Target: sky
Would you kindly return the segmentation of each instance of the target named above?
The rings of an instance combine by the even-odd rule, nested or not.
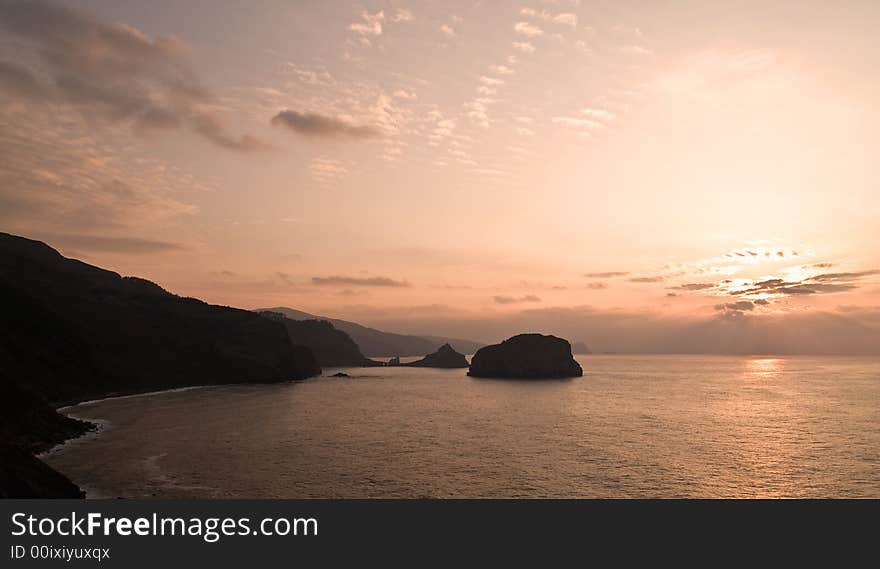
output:
[[[875,1],[821,2],[590,1],[586,0],[321,2],[192,0],[31,2],[0,0],[0,230],[46,241],[70,257],[153,281],[178,294],[244,308],[286,306],[401,332],[449,335],[493,342],[520,331],[549,331],[606,351],[880,353],[880,188],[875,163],[880,151],[880,51],[876,39],[880,5]]]

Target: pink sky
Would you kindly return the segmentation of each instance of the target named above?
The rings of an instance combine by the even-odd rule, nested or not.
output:
[[[822,346],[830,333],[844,346],[874,340],[880,326],[880,206],[876,159],[880,152],[880,85],[876,41],[880,5],[871,2],[747,2],[471,2],[257,3],[244,12],[236,2],[93,1],[20,3],[2,0],[0,9],[0,229],[49,242],[68,255],[121,272],[146,277],[179,294],[246,308],[282,305],[409,332],[447,334],[489,341],[529,327],[557,332],[610,349],[639,349],[660,343],[664,326],[681,334],[703,324],[736,327],[736,340],[719,335],[715,342],[760,351],[781,334],[799,346]]]

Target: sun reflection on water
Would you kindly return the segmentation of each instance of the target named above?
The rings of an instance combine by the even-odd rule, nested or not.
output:
[[[745,360],[745,368],[744,379],[751,380],[761,380],[772,379],[781,375],[784,370],[785,364],[785,360],[781,358],[753,358]]]

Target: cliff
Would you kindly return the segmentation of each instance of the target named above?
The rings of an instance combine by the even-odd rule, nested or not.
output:
[[[465,368],[469,366],[465,356],[457,352],[447,343],[442,346],[435,352],[420,360],[406,364],[405,366],[416,367],[453,368]]]
[[[15,486],[16,472],[38,474],[46,470],[20,458],[19,450],[30,453],[83,431],[83,426],[56,414],[51,406],[66,402],[129,393],[204,384],[287,381],[320,374],[320,367],[310,349],[292,344],[284,325],[249,311],[210,305],[197,299],[179,297],[146,280],[128,277],[65,257],[44,243],[0,233],[0,385],[5,406],[0,424],[0,448],[21,470],[4,470],[0,483]],[[33,490],[52,487],[36,485]]]
[[[502,343],[481,348],[473,357],[468,375],[476,377],[497,378],[544,379],[578,377],[584,375],[581,366],[573,359],[569,341],[551,335],[533,334],[521,334],[506,340]]]
[[[305,346],[312,350],[320,366],[325,367],[369,367],[380,366],[384,364],[369,359],[364,356],[358,346],[348,334],[335,328],[333,324],[328,321],[320,320],[292,320],[279,313],[264,311],[259,314],[283,323],[293,344]]]

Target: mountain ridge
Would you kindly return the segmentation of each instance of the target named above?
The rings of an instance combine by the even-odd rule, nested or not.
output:
[[[424,336],[410,335],[387,332],[345,320],[314,315],[303,311],[286,307],[258,308],[257,312],[269,311],[283,314],[288,318],[295,320],[323,320],[331,323],[338,329],[347,333],[356,343],[366,357],[396,357],[424,356],[434,352],[447,343],[457,351],[464,354],[472,354],[485,344],[464,339],[450,338],[434,336]]]

